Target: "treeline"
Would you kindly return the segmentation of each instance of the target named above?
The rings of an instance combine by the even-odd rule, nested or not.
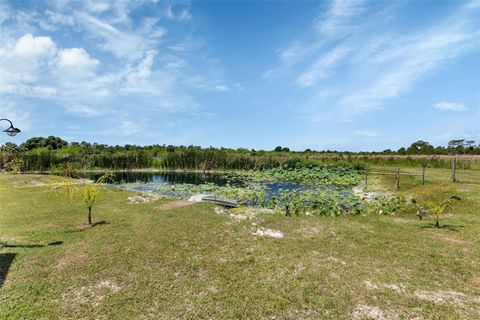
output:
[[[328,164],[341,164],[348,163],[358,167],[363,167],[368,164],[406,166],[450,167],[450,160],[439,157],[437,155],[466,154],[480,154],[480,147],[474,141],[452,140],[447,147],[435,147],[424,141],[418,141],[406,148],[401,148],[396,151],[386,150],[382,152],[369,152],[362,153],[327,151],[313,151],[308,149],[302,152],[292,151],[285,147],[280,146],[271,151],[247,149],[209,148],[203,148],[196,146],[183,146],[161,145],[139,146],[135,145],[113,146],[102,144],[83,142],[68,142],[58,137],[34,137],[19,145],[7,143],[0,148],[0,170],[43,171],[61,168],[66,166],[77,169],[111,169],[122,170],[147,168],[168,169],[215,170],[230,170],[234,169],[259,170],[274,168],[287,164],[292,161],[301,161]],[[471,162],[460,162],[458,167],[467,169],[471,167]],[[417,155],[431,155],[423,158],[414,157]],[[399,159],[398,155],[406,156]]]

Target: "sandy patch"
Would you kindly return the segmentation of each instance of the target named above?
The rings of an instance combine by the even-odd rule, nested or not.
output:
[[[337,258],[333,256],[330,256],[325,259],[332,262],[338,263],[342,265],[346,265],[348,264],[344,261]]]
[[[303,237],[312,238],[317,235],[321,233],[324,231],[322,227],[320,226],[307,226],[309,227],[304,227],[294,230],[294,233]]]
[[[215,207],[214,209],[214,213],[218,215],[227,215],[228,213],[226,209],[221,207]],[[190,199],[189,201],[191,201]]]
[[[404,285],[400,284],[384,284],[374,283],[370,281],[366,280],[364,283],[367,289],[371,290],[380,289],[389,289],[395,291],[399,293],[405,293],[406,289],[406,288]]]
[[[372,201],[381,196],[390,194],[389,192],[379,191],[365,191],[363,187],[359,186],[357,186],[352,188],[353,193],[361,198],[365,201],[368,202]]]
[[[438,238],[445,241],[457,244],[465,244],[465,241],[451,236],[439,236],[441,237],[436,237]]]
[[[418,219],[414,220],[410,219],[399,218],[397,217],[393,217],[391,220],[397,223],[410,224],[418,224]]]
[[[76,264],[82,262],[86,261],[88,258],[88,254],[84,252],[79,252],[81,253],[77,253],[63,256],[59,259],[56,265],[56,268],[61,269],[63,269]]]
[[[253,232],[251,233],[254,235],[258,236],[275,238],[280,239],[284,237],[284,235],[281,231],[263,228],[261,226],[260,228]]]
[[[17,243],[15,242],[20,242],[18,238],[12,237],[10,237],[0,236],[0,248],[2,243],[8,244]]]
[[[173,209],[181,207],[189,206],[194,204],[196,203],[184,200],[175,200],[161,205],[156,208],[157,210],[164,211]]]
[[[463,293],[447,290],[449,291],[439,291],[435,292],[429,291],[417,291],[413,293],[417,298],[435,303],[442,304],[448,303],[453,304],[457,306],[462,306],[466,303],[471,303],[480,304],[480,296],[475,297],[469,296]]]
[[[375,319],[384,320],[393,319],[397,319],[398,317],[395,313],[391,312],[385,311],[375,306],[362,305],[358,305],[360,306],[357,306],[352,314],[352,318],[355,319]]]
[[[450,290],[434,291],[409,291],[404,285],[400,284],[387,284],[375,283],[368,280],[364,282],[366,288],[370,290],[387,289],[395,291],[400,294],[408,296],[413,296],[419,299],[431,302],[438,304],[452,304],[458,307],[463,307],[466,303],[480,304],[480,296],[470,296],[463,293]]]
[[[164,197],[161,196],[153,193],[151,193],[150,193],[147,192],[139,194],[130,196],[128,198],[129,203],[137,204],[140,203],[147,203],[156,201]]]
[[[41,181],[36,180],[32,180],[30,183],[30,185],[36,187],[44,186],[47,184]]]
[[[109,280],[103,280],[93,285],[84,286],[70,292],[69,292],[62,297],[69,305],[72,303],[79,304],[88,305],[96,307],[106,298],[111,295],[121,290],[121,287],[114,282]]]

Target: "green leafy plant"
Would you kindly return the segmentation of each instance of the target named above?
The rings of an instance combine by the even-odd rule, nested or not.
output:
[[[83,206],[87,208],[88,212],[88,224],[92,226],[92,212],[93,208],[97,201],[100,195],[100,189],[97,184],[106,183],[113,179],[113,174],[111,171],[107,171],[97,180],[95,184],[91,183],[84,183],[80,184],[68,183],[57,184],[54,189],[58,189],[65,190],[69,199],[73,201],[79,201]]]
[[[21,169],[23,165],[23,160],[19,158],[14,158],[9,164],[8,162],[7,171],[8,171],[14,174],[16,174],[21,171]]]
[[[87,207],[88,211],[88,224],[92,226],[92,209],[97,200],[98,197],[100,193],[100,191],[98,187],[92,184],[86,184],[82,190],[80,190],[81,195],[83,204]]]
[[[451,197],[442,201],[438,202],[431,200],[426,201],[424,205],[426,209],[422,212],[426,212],[429,216],[433,218],[436,227],[440,229],[440,220],[443,214],[447,209],[453,202],[454,201],[459,200],[459,198],[457,197]]]

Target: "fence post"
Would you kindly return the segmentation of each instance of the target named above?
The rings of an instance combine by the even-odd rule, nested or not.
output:
[[[454,183],[456,182],[456,170],[457,158],[454,158],[452,161],[452,171],[451,182]]]
[[[425,166],[422,166],[422,185],[426,184],[425,183]]]
[[[396,175],[396,189],[399,189],[400,185],[399,183],[400,181],[400,170],[398,167]]]
[[[368,186],[368,169],[366,169],[365,172],[365,190],[367,190]]]

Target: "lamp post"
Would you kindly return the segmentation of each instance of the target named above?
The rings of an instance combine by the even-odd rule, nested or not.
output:
[[[5,130],[2,131],[6,133],[10,136],[14,136],[21,132],[21,130],[17,128],[14,127],[12,122],[8,119],[4,118],[3,117],[0,121],[6,121],[10,123],[10,127]]]

